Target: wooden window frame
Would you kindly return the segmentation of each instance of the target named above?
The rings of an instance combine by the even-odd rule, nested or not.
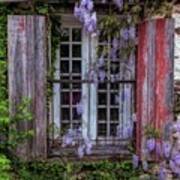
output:
[[[91,65],[97,58],[96,49],[99,44],[96,38],[90,37],[83,29],[82,38],[82,80],[76,82],[82,82],[82,97],[88,94],[88,99],[84,104],[85,110],[82,116],[82,133],[84,138],[89,137],[93,143],[96,147],[93,152],[98,155],[103,154],[108,154],[112,155],[115,154],[119,154],[116,146],[120,146],[124,147],[128,145],[127,139],[122,139],[114,137],[110,137],[106,138],[97,136],[97,129],[98,125],[97,114],[97,88],[95,84],[85,80],[87,73],[87,71]],[[64,82],[60,78],[60,71],[56,68],[55,79],[51,82],[55,85],[54,87],[53,94],[56,94],[53,97],[53,101],[51,105],[52,109],[51,110],[51,116],[56,117],[55,119],[52,117],[50,122],[55,122],[56,126],[60,129],[61,128],[60,115],[60,87],[60,83]],[[61,15],[62,27],[79,28],[83,26],[71,15]],[[120,87],[122,83],[130,83],[135,85],[135,79],[133,80],[121,80],[117,82],[119,87]],[[60,52],[58,47],[57,56],[56,67],[60,67]],[[57,137],[60,133],[58,130],[54,135],[54,137],[50,136],[52,139]],[[62,149],[58,151],[60,152],[54,151],[54,154],[58,154],[63,151]],[[110,84],[112,81],[108,80],[104,83]],[[115,149],[109,148],[112,143]],[[68,152],[69,147],[64,150]],[[125,154],[128,152],[124,150]],[[69,83],[73,83],[70,80]],[[70,148],[70,152],[73,148]]]

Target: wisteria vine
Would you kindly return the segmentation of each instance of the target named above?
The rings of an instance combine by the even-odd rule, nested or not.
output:
[[[92,38],[96,36],[98,37],[102,37],[107,40],[110,36],[110,42],[104,41],[111,44],[110,49],[106,47],[101,51],[96,62],[91,65],[87,73],[87,80],[95,84],[102,83],[107,79],[106,68],[106,62],[105,57],[108,56],[111,61],[115,62],[120,60],[125,69],[130,72],[134,70],[131,69],[131,64],[134,60],[134,53],[136,41],[136,32],[135,25],[136,23],[133,16],[130,16],[127,9],[126,9],[124,18],[122,17],[121,21],[117,21],[118,16],[114,13],[106,15],[98,22],[97,15],[94,9],[94,1],[90,0],[81,0],[75,4],[74,11],[74,16],[82,23],[83,27],[88,35]],[[92,150],[92,144],[89,138],[84,138],[82,135],[82,130],[80,126],[78,129],[69,129],[67,133],[63,137],[63,147],[70,145],[78,145],[77,154],[81,158],[86,154],[90,154]],[[156,143],[156,137],[152,137],[147,139],[145,151],[150,154],[156,150],[156,153],[164,151],[165,157],[167,152],[170,148],[171,149],[169,144],[164,142],[162,146]],[[113,84],[124,78],[123,76],[130,76],[122,72],[118,72],[120,73],[110,75],[110,80]],[[82,116],[84,109],[84,98],[82,98],[79,103],[76,104],[76,108],[77,114]],[[120,12],[122,11],[125,6],[125,1],[121,0],[113,0],[114,4]],[[132,138],[133,130],[133,124],[126,124],[125,134],[127,134],[127,138]],[[133,157],[133,164],[134,168],[137,168],[139,164],[139,157],[134,154]],[[144,171],[148,171],[148,160],[143,160],[142,165]],[[137,5],[131,8],[131,10],[133,13],[137,11],[138,13],[141,11],[141,7]],[[120,94],[116,94],[115,100],[117,104],[121,102],[122,98]],[[116,130],[116,136],[119,137],[121,136],[121,128],[119,124]],[[135,114],[132,118],[132,122],[136,121],[135,120]],[[175,165],[173,159],[171,162],[171,166]],[[128,98],[128,93],[125,92],[125,98]],[[108,2],[105,0],[101,0],[103,4]],[[176,159],[177,155],[172,157]],[[129,1],[131,4],[131,0]]]

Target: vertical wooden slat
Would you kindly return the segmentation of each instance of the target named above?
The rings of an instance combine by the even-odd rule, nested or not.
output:
[[[89,126],[89,136],[91,140],[96,140],[97,136],[97,126],[96,128],[97,124],[97,85],[93,83],[92,83],[88,86],[90,86],[90,114],[88,128]],[[96,62],[97,56],[97,43],[98,45],[97,38],[95,37],[89,37],[91,38],[90,42],[91,40],[90,47],[90,60],[92,64]]]
[[[154,127],[162,131],[167,121],[172,121],[173,117],[173,109],[172,105],[173,101],[173,41],[174,27],[174,23],[172,19],[159,19],[155,20],[147,21],[139,25],[138,36],[139,40],[138,47],[137,75],[137,105],[136,103],[137,111],[137,153],[143,155],[142,153],[144,148],[145,138],[143,130],[144,126],[150,124],[150,123],[154,125]]]
[[[32,0],[1,0],[1,2],[22,2],[29,1],[30,2]]]
[[[46,34],[45,17],[39,16],[8,16],[8,55],[9,69],[8,73],[9,77],[9,95],[11,116],[16,113],[16,108],[21,101],[25,97],[32,99],[31,109],[33,117],[33,122],[29,123],[25,122],[20,122],[17,127],[18,130],[27,130],[33,128],[34,130],[34,134],[32,143],[28,142],[21,147],[21,145],[18,149],[18,154],[23,157],[27,158],[31,156],[37,157],[41,156],[45,158],[47,149],[46,144],[46,123],[47,125],[46,118],[46,58],[47,60],[46,51]]]

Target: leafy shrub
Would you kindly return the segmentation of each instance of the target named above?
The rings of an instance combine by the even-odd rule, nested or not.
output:
[[[11,168],[10,164],[10,160],[7,159],[5,155],[1,154],[0,155],[0,180],[9,180],[10,178],[9,172]]]
[[[75,163],[69,162],[66,164],[64,164],[60,161],[54,160],[53,162],[39,161],[26,163],[25,161],[24,163],[20,162],[16,167],[17,169],[18,179],[27,180],[44,180],[48,179],[55,180],[82,180],[80,179],[87,180],[121,180],[119,179],[128,180],[138,180],[139,173],[138,170],[134,171],[131,162],[128,161],[120,162],[101,161],[95,162],[85,162]]]

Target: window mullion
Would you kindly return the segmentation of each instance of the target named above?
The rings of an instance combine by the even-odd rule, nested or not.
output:
[[[82,134],[85,139],[88,135],[89,116],[89,84],[87,83],[83,83],[82,86],[82,93],[83,107],[82,124]],[[89,38],[87,34],[83,28],[82,35],[82,42],[83,40],[82,47],[82,80],[83,80],[87,78],[87,73],[89,69]]]
[[[69,49],[70,47],[69,63],[69,74],[71,82],[72,80],[72,28],[70,28],[70,44]],[[70,83],[70,128],[74,129],[73,128],[73,123],[72,118],[73,120],[73,107],[72,109],[73,104],[72,103],[73,99],[72,90],[73,90],[72,87],[72,83]]]
[[[53,119],[55,128],[54,137],[54,138],[58,137],[60,132],[61,119],[60,104],[61,102],[60,97],[61,99],[60,92],[60,86],[59,82],[57,85],[57,83],[53,83]],[[60,79],[60,50],[58,46],[56,53],[56,56],[57,60],[55,64],[55,69],[54,76],[56,79]]]
[[[97,136],[97,85],[93,83],[91,83],[90,86],[90,119],[89,126],[90,124],[89,129],[89,135],[92,140],[96,140]],[[92,64],[96,62],[97,58],[97,53],[96,51],[98,43],[97,37],[91,37],[90,46],[90,59]]]

